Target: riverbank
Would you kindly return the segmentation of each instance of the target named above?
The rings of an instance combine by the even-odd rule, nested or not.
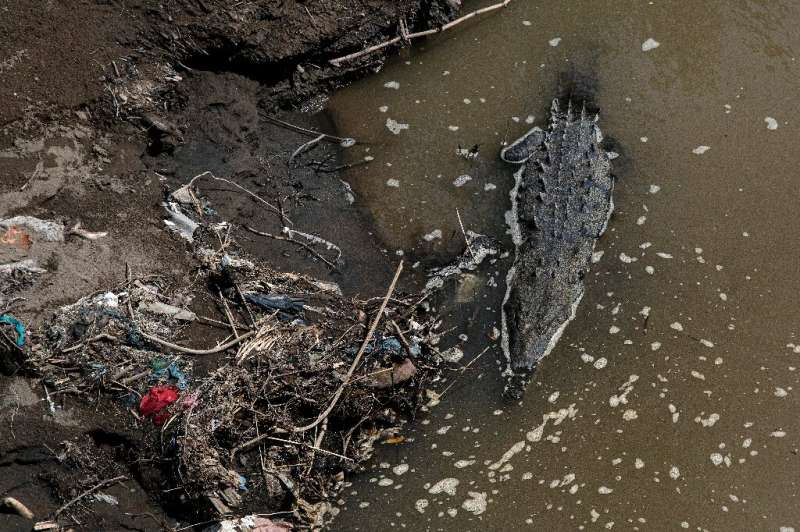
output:
[[[128,2],[123,6],[86,2],[78,8],[55,4],[34,7],[22,2],[8,2],[0,29],[0,95],[6,103],[0,111],[0,220],[4,220],[0,309],[26,326],[25,359],[0,379],[4,429],[0,438],[3,473],[0,494],[22,500],[39,520],[52,519],[62,526],[95,529],[161,530],[201,522],[200,530],[227,515],[280,512],[276,518],[301,527],[326,521],[324,502],[337,491],[341,472],[356,467],[374,441],[384,439],[422,404],[428,372],[416,351],[419,321],[409,326],[413,306],[380,324],[365,351],[373,352],[357,389],[408,390],[405,395],[372,391],[360,400],[362,417],[344,420],[336,410],[303,436],[271,435],[287,441],[270,447],[251,443],[269,423],[242,426],[235,411],[229,419],[244,440],[220,435],[203,447],[209,456],[224,450],[236,454],[241,471],[264,468],[264,450],[279,453],[298,445],[317,450],[307,463],[291,465],[291,452],[265,458],[270,467],[287,466],[265,492],[262,480],[249,478],[233,497],[218,480],[215,494],[208,476],[190,487],[179,482],[191,467],[173,467],[175,444],[192,432],[169,435],[145,413],[143,399],[168,400],[173,392],[187,400],[196,386],[221,394],[219,386],[249,385],[220,378],[226,355],[178,361],[173,348],[136,343],[134,332],[147,330],[143,303],[203,317],[187,326],[174,315],[159,318],[148,334],[176,345],[198,347],[226,343],[226,324],[232,323],[232,334],[263,336],[267,315],[249,308],[239,292],[214,280],[227,256],[254,265],[245,276],[261,275],[260,290],[316,294],[332,289],[337,319],[305,302],[308,323],[324,336],[341,336],[341,360],[322,372],[333,380],[315,392],[325,394],[281,421],[299,426],[321,414],[339,379],[350,380],[339,368],[352,362],[395,272],[398,259],[384,251],[346,186],[338,178],[349,141],[338,137],[321,109],[329,91],[380,68],[390,48],[338,67],[327,61],[397,35],[399,28],[426,29],[450,19],[457,12],[458,2],[375,1],[298,3],[251,2],[233,5],[209,0],[168,3]],[[177,211],[199,223],[197,240],[170,229],[165,219],[182,227]],[[171,195],[204,171],[222,178],[195,181],[190,202],[183,204]],[[30,530],[32,522],[15,515],[0,515],[3,530]],[[245,402],[285,400],[250,389]],[[303,491],[301,471],[314,471],[315,489]],[[338,453],[327,448],[343,434],[359,451],[337,444]],[[199,241],[219,254],[217,263],[206,262]],[[188,372],[189,388],[181,388],[173,370]],[[214,412],[200,415],[203,427],[216,425]],[[294,350],[308,350],[306,337],[294,340]],[[345,456],[344,461],[325,460],[325,450]],[[55,238],[40,231],[39,222],[56,229]],[[346,393],[341,405],[354,407],[354,395]],[[281,272],[294,272],[281,291]],[[292,363],[303,375],[319,370]],[[117,367],[132,347],[139,354]],[[324,282],[312,291],[301,283]],[[230,470],[234,456],[222,459]]]

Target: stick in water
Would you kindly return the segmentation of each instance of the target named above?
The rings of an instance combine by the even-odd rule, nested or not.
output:
[[[338,67],[342,63],[370,54],[402,41],[410,41],[414,39],[438,33],[443,32],[463,22],[476,16],[506,7],[512,0],[504,0],[504,1],[482,8],[478,9],[448,23],[436,28],[398,36],[389,40],[348,55],[329,60],[329,63]]]

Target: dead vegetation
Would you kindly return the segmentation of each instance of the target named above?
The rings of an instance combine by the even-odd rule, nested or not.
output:
[[[57,310],[43,330],[34,331],[28,364],[41,376],[48,394],[109,395],[129,417],[131,424],[150,433],[151,451],[165,461],[169,486],[191,499],[202,516],[243,515],[252,511],[275,513],[308,526],[321,525],[331,508],[327,501],[341,485],[345,472],[353,471],[371,455],[375,441],[392,441],[403,422],[413,416],[425,397],[428,386],[438,378],[437,321],[420,295],[401,295],[395,290],[401,267],[384,297],[361,302],[343,297],[337,286],[295,274],[278,272],[243,255],[231,239],[216,240],[217,250],[209,245],[218,237],[204,226],[195,233],[195,251],[200,263],[192,286],[171,286],[159,277],[136,278],[132,273],[122,285],[83,298]],[[225,318],[213,319],[194,309],[200,300],[211,301]],[[201,361],[206,371],[196,370]],[[202,338],[210,345],[197,345]]]

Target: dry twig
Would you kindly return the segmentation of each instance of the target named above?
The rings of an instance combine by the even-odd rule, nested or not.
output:
[[[506,7],[512,0],[504,0],[504,1],[482,8],[478,9],[463,16],[439,27],[414,33],[407,33],[407,29],[403,32],[403,25],[401,20],[401,35],[384,42],[369,47],[360,51],[333,59],[329,60],[330,64],[337,67],[343,63],[367,55],[403,41],[404,42],[409,42],[414,39],[443,32],[463,22],[476,16]]]
[[[65,511],[65,510],[85,497],[106,486],[122,481],[127,480],[127,476],[119,476],[111,479],[104,480],[93,487],[85,491],[65,504],[56,511],[54,515],[56,517]]]
[[[388,302],[392,295],[403,268],[403,261],[401,260],[399,264],[389,288],[360,348],[355,357],[346,375],[344,380],[334,395],[328,407],[318,416],[316,420],[309,424],[301,427],[292,427],[291,432],[303,432],[317,426],[328,417],[335,407],[349,382],[365,351],[380,321]]]

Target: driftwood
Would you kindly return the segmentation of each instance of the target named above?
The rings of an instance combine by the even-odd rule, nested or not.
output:
[[[414,39],[431,35],[443,32],[463,22],[476,16],[490,12],[507,6],[512,0],[504,0],[504,1],[482,8],[478,9],[463,16],[439,27],[414,33],[408,33],[404,22],[401,22],[401,35],[384,42],[377,44],[354,53],[329,60],[330,64],[337,67],[344,63],[375,52],[400,42],[409,42]]]

